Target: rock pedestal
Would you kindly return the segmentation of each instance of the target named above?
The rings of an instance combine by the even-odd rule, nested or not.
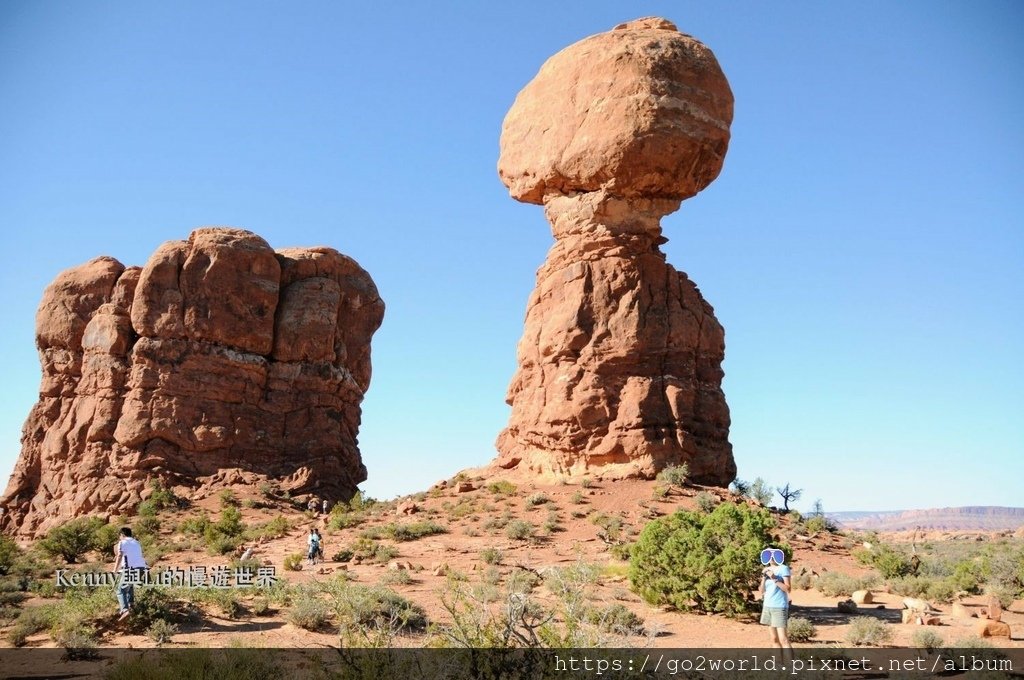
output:
[[[133,510],[151,477],[169,484],[196,486],[225,469],[236,468],[279,480],[285,489],[348,500],[367,476],[357,445],[361,401],[370,381],[370,338],[381,323],[384,307],[370,276],[351,259],[330,248],[273,250],[260,236],[239,229],[209,228],[194,231],[187,241],[170,241],[158,248],[144,268],[126,267],[106,256],[61,273],[45,291],[36,317],[37,341],[43,375],[39,398],[23,429],[21,454],[4,495],[0,528],[30,535],[82,514],[124,514]]]
[[[694,481],[725,486],[735,478],[736,469],[728,439],[729,413],[721,387],[725,332],[695,284],[665,261],[660,219],[708,185],[719,174],[728,144],[733,100],[728,84],[711,51],[664,19],[637,20],[575,44],[552,57],[518,96],[503,125],[499,174],[515,199],[543,205],[556,240],[537,276],[537,285],[528,303],[525,331],[518,348],[518,370],[506,395],[512,411],[508,426],[497,439],[498,466],[557,476],[601,472],[605,477],[652,476],[665,467],[686,462]]]

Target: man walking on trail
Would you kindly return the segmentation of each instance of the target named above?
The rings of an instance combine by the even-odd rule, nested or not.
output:
[[[115,561],[114,572],[122,571],[121,577],[116,587],[116,594],[120,607],[119,621],[125,619],[129,614],[134,602],[134,582],[138,580],[143,570],[148,570],[148,566],[143,556],[141,545],[132,535],[132,530],[128,527],[122,527],[119,532],[120,538],[114,549]]]

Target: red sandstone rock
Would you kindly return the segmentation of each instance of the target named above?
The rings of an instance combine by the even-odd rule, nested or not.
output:
[[[664,261],[660,219],[710,183],[720,171],[728,143],[733,106],[729,86],[709,49],[662,19],[642,19],[586,39],[553,56],[518,96],[503,125],[499,175],[517,200],[543,204],[556,241],[538,274],[518,352],[519,368],[506,395],[512,411],[508,427],[498,436],[496,465],[556,476],[582,474],[597,467],[613,478],[627,476],[651,477],[666,466],[686,462],[694,482],[725,486],[734,479],[736,469],[728,439],[729,413],[721,388],[725,333],[695,284]]]
[[[199,229],[186,240],[164,243],[140,271],[103,256],[61,273],[45,291],[37,316],[37,338],[43,373],[40,396],[23,429],[22,452],[2,501],[1,528],[26,534],[38,533],[71,517],[94,512],[130,514],[141,499],[150,477],[162,477],[167,484],[210,487],[271,476],[293,493],[315,491],[321,497],[348,500],[366,475],[357,446],[361,399],[370,382],[370,338],[382,321],[384,306],[369,275],[351,259],[329,248],[272,250],[260,236],[238,229]]]

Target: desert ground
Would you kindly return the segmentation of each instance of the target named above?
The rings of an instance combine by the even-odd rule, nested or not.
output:
[[[591,625],[590,636],[574,639],[602,646],[692,648],[767,648],[766,630],[758,624],[756,613],[730,616],[689,613],[647,603],[630,589],[629,566],[618,547],[633,542],[646,523],[680,509],[698,511],[724,501],[759,505],[723,489],[637,480],[604,481],[599,478],[545,485],[509,476],[479,476],[470,471],[434,485],[429,491],[387,502],[357,501],[325,515],[304,510],[308,496],[286,497],[267,483],[236,483],[228,490],[207,488],[194,491],[185,508],[144,509],[149,517],[113,518],[112,524],[128,523],[153,532],[143,540],[153,568],[230,565],[241,551],[252,548],[250,565],[273,566],[280,582],[275,588],[175,589],[173,599],[189,606],[162,635],[146,621],[119,621],[110,588],[93,596],[94,606],[84,620],[89,641],[68,641],[58,622],[15,633],[27,610],[51,606],[69,594],[44,585],[49,579],[42,575],[23,595],[6,594],[2,645],[32,647],[87,646],[133,648],[257,647],[386,646],[456,645],[442,633],[457,615],[475,617],[504,602],[509,588],[527,591],[554,611],[556,623],[568,615],[559,588],[576,590],[572,603]],[[877,644],[893,647],[917,647],[925,627],[948,645],[976,643],[979,611],[989,602],[985,595],[954,594],[961,606],[935,600],[934,626],[901,623],[904,597],[873,569],[854,558],[866,541],[883,542],[889,538],[821,530],[811,533],[798,517],[775,510],[776,534],[791,547],[794,579],[791,616],[810,620],[815,633],[795,646],[849,646],[854,616],[867,616],[884,623],[889,638]],[[393,625],[386,631],[346,624],[339,609],[328,607],[311,618],[295,613],[301,599],[326,599],[350,586],[383,586],[422,609],[426,625]],[[935,533],[923,536],[893,535],[893,545],[906,552],[912,537],[915,551],[945,547],[967,553],[983,549],[1019,550],[1024,541],[1019,533]],[[206,514],[214,523],[226,507],[237,508],[247,532],[230,553],[221,556],[187,526]],[[1016,599],[1001,613],[1012,637],[986,639],[992,646],[1024,648],[1024,603]],[[872,602],[860,605],[855,614],[839,613],[836,602],[847,599],[842,574],[848,584],[871,586]],[[309,529],[315,527],[323,534],[325,561],[313,566],[301,558]],[[109,570],[112,563],[93,550],[68,569]],[[22,549],[38,551],[38,542],[22,542]],[[294,555],[299,568],[293,571],[284,565]]]

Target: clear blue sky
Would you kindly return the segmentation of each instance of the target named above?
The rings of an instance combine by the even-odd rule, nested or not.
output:
[[[158,244],[206,224],[230,224],[257,231],[275,247],[328,244],[354,257],[372,274],[389,309],[373,345],[374,374],[359,439],[370,477],[363,487],[378,498],[413,491],[494,457],[493,441],[508,417],[504,398],[534,276],[553,240],[540,209],[510,200],[495,171],[501,121],[516,94],[548,56],[577,40],[638,16],[664,15],[714,49],[737,99],[731,147],[720,179],[664,221],[668,259],[697,282],[727,330],[726,389],[739,476],[804,487],[804,508],[818,496],[830,510],[887,509],[975,504],[1024,505],[1024,218],[1024,2],[674,3],[670,2],[363,3],[57,2],[9,0],[0,4],[0,215],[6,254],[0,273],[3,295],[4,388],[0,391],[0,478],[15,464],[22,423],[37,395],[39,373],[33,342],[34,312],[44,286],[61,270],[103,253],[140,265]]]

